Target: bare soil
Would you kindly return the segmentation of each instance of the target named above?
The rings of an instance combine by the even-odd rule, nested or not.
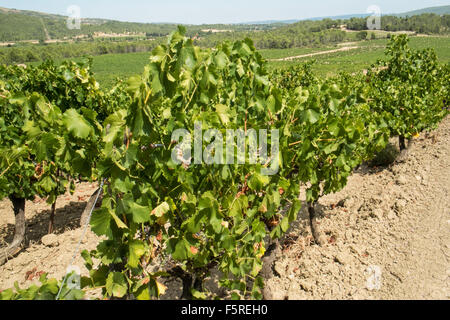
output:
[[[386,299],[390,300],[407,299],[450,299],[450,117],[446,117],[437,130],[414,141],[403,163],[397,163],[387,168],[370,169],[363,167],[350,177],[348,184],[341,192],[324,197],[319,203],[321,218],[319,219],[322,231],[326,234],[329,244],[322,247],[313,244],[308,224],[306,210],[302,210],[298,225],[294,227],[284,241],[283,250],[274,265],[274,276],[266,282],[276,299]]]
[[[25,248],[21,253],[0,267],[0,290],[13,287],[15,280],[22,287],[27,287],[32,283],[38,283],[39,276],[33,276],[43,271],[49,274],[49,278],[62,279],[71,260],[75,249],[81,237],[83,229],[79,227],[81,215],[90,196],[98,188],[97,184],[81,183],[77,187],[74,195],[66,194],[57,198],[54,231],[56,241],[48,246],[44,245],[41,240],[47,233],[51,206],[46,203],[45,199],[37,198],[33,201],[27,201],[25,208],[27,223]],[[10,200],[2,200],[0,204],[0,250],[14,238],[14,216]],[[82,242],[81,249],[94,250],[100,240],[97,236],[88,230]],[[74,265],[79,266],[84,276],[89,272],[84,267],[83,260],[78,253]]]
[[[282,242],[282,250],[275,260],[272,276],[265,281],[275,299],[337,299],[341,300],[358,299],[438,299],[447,300],[450,296],[450,117],[446,117],[436,131],[421,136],[413,142],[404,161],[385,168],[369,168],[363,165],[350,178],[348,184],[341,192],[327,196],[320,200],[318,207],[320,225],[329,243],[321,248],[313,243],[307,217],[306,207],[302,210],[299,219]],[[24,251],[0,267],[0,290],[12,287],[16,280],[22,286],[28,286],[37,281],[36,273],[43,271],[58,279],[63,277],[83,230],[79,226],[80,217],[89,197],[97,188],[97,184],[81,183],[73,196],[67,194],[58,198],[55,222],[55,240],[50,244],[44,245],[40,239],[47,234],[50,206],[42,199],[26,202],[27,239]],[[14,217],[9,199],[0,202],[0,249],[13,238],[14,226]],[[177,299],[181,294],[181,281],[163,281],[169,288],[164,299]],[[89,230],[82,243],[81,250],[95,248],[100,239]],[[75,262],[83,274],[88,274],[79,255]],[[214,287],[217,277],[217,273],[208,282],[208,287]]]

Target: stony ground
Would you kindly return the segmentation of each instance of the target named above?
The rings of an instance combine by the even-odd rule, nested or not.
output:
[[[17,256],[0,267],[0,290],[12,287],[17,280],[22,288],[28,286],[32,283],[38,283],[36,274],[43,271],[49,274],[49,278],[62,279],[70,262],[83,231],[80,227],[80,218],[88,200],[98,186],[95,184],[83,183],[78,185],[74,195],[67,194],[59,197],[57,201],[55,220],[55,229],[54,236],[47,237],[50,210],[50,206],[42,198],[26,202],[26,217],[27,221],[26,242],[26,248]],[[14,232],[14,215],[12,211],[12,206],[8,199],[0,202],[0,249],[13,239]],[[91,250],[96,248],[99,238],[89,230],[86,234],[80,246],[81,250]],[[83,260],[78,253],[74,264],[80,267],[81,271],[86,274],[88,270],[84,268]]]
[[[320,225],[328,240],[328,245],[320,247],[312,243],[304,209],[298,221],[283,242],[282,251],[277,258],[273,270],[273,276],[265,282],[276,299],[450,299],[450,117],[447,117],[437,130],[414,141],[404,162],[395,164],[387,168],[371,169],[362,166],[349,180],[347,187],[340,192],[323,198],[319,201]],[[48,272],[50,277],[62,279],[83,231],[79,226],[80,216],[90,195],[95,191],[97,185],[84,183],[80,185],[74,195],[64,195],[58,199],[57,206],[55,236],[46,237],[50,207],[41,199],[26,203],[27,231],[27,241],[25,249],[17,256],[0,267],[0,290],[12,287],[16,280],[22,286],[28,286],[38,278],[36,274],[41,271]],[[0,247],[12,240],[14,218],[10,202],[5,200],[0,203]],[[99,239],[88,230],[80,249],[94,249]],[[179,297],[180,283],[168,281],[168,298]],[[78,256],[74,263],[86,274],[82,259]]]
[[[338,193],[322,198],[320,204],[322,231],[327,235],[329,244],[323,247],[312,245],[305,211],[297,227],[293,228],[285,241],[283,250],[274,266],[274,276],[267,281],[276,299],[450,299],[450,117],[446,118],[437,130],[414,141],[404,162],[395,164],[388,168],[375,170],[361,169],[351,177],[345,189]]]

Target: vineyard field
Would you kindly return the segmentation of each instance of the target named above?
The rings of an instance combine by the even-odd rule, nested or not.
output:
[[[325,299],[448,299],[445,290],[446,267],[444,254],[450,252],[446,245],[449,241],[448,225],[439,225],[439,221],[444,221],[449,218],[436,204],[446,207],[450,206],[449,199],[445,193],[448,188],[450,160],[450,118],[447,118],[435,133],[437,143],[432,145],[432,137],[420,137],[415,143],[409,161],[392,170],[374,171],[366,167],[354,174],[345,189],[320,201],[323,208],[320,220],[324,229],[336,242],[324,248],[318,248],[311,243],[307,214],[303,209],[298,221],[285,240],[285,250],[277,255],[276,273],[272,273],[268,284],[275,293],[274,298],[294,300]],[[43,244],[39,240],[47,234],[48,207],[44,199],[34,202],[27,202],[31,245],[24,253],[0,267],[0,288],[10,288],[16,280],[21,287],[40,283],[34,275],[38,271],[49,271],[49,277],[58,279],[64,277],[65,269],[71,258],[69,253],[80,237],[82,230],[75,224],[79,219],[88,198],[97,186],[93,184],[81,184],[73,196],[69,194],[61,197],[57,204],[55,242]],[[4,242],[12,240],[14,220],[9,201],[0,201],[0,228]],[[383,291],[370,291],[363,289],[366,284],[365,271],[369,265],[377,265],[383,268]],[[167,282],[168,290],[162,299],[177,299],[181,293],[181,281]],[[85,248],[94,249],[99,238],[90,231],[83,242]],[[209,288],[218,292],[217,277],[207,279]],[[82,275],[87,276],[89,271],[84,268],[82,257],[77,257],[76,264],[81,266]],[[380,210],[384,213],[376,216],[368,208]],[[335,261],[336,257],[347,258],[343,264]],[[348,199],[342,207],[333,207],[344,199]],[[398,201],[398,195],[405,195],[409,200]],[[432,198],[420,197],[425,193],[433,194]],[[99,297],[99,289],[90,296]],[[391,254],[396,256],[396,263],[392,262]],[[27,278],[30,273],[35,267],[37,271]],[[415,176],[420,176],[424,180],[419,182]],[[429,270],[426,275],[422,277],[423,270]],[[372,201],[377,201],[377,205],[373,206]],[[364,204],[363,210],[357,210]],[[411,199],[418,199],[415,204]],[[399,183],[395,181],[406,178]],[[416,232],[410,233],[412,227]],[[408,241],[401,238],[406,236]]]
[[[360,47],[359,49],[343,52],[333,53],[325,55],[320,55],[315,57],[299,59],[293,61],[271,62],[269,64],[271,68],[286,68],[313,59],[317,60],[316,64],[313,68],[320,76],[324,77],[342,72],[360,72],[370,65],[383,57],[384,51],[387,43],[387,39],[379,39],[353,43],[350,45]],[[439,59],[443,63],[449,63],[450,61],[450,37],[412,37],[410,43],[412,48],[417,49],[431,48],[435,49]],[[290,50],[276,50],[276,55],[268,55],[273,50],[268,50],[268,52],[263,51],[263,55],[269,57],[284,58],[297,55],[298,54],[290,54]],[[322,50],[315,50],[312,52],[318,52],[330,50],[327,47]],[[304,53],[297,53],[300,55]]]
[[[450,15],[422,14],[406,18],[388,15],[342,19],[326,18],[293,23],[275,22],[236,24],[230,29],[204,29],[199,25],[177,25],[170,34],[140,33],[141,41],[135,41],[133,31],[118,37],[96,39],[98,34],[52,41],[49,35],[64,35],[64,17],[39,13],[1,8],[0,14],[11,21],[2,38],[24,39],[31,30],[14,33],[14,25],[35,25],[39,16],[45,37],[36,43],[6,43],[0,56],[0,110],[0,300],[256,300],[360,300],[433,299],[448,300],[449,281],[450,197]],[[84,22],[92,30],[107,27],[171,28],[171,24],[152,25],[76,18],[68,17],[80,26],[66,25],[76,36]],[[190,305],[180,314],[205,312]],[[367,32],[374,25],[379,31]],[[80,56],[86,51],[95,56]]]
[[[278,61],[269,61],[269,69],[284,68],[297,65],[313,59],[317,60],[317,64],[313,68],[316,73],[323,77],[336,74],[341,71],[350,72],[359,72],[363,70],[372,63],[383,57],[387,39],[380,39],[360,42],[349,44],[359,46],[360,49],[345,52],[335,53],[313,57],[280,62]],[[147,63],[150,54],[146,52],[140,53],[116,54],[110,54],[93,57],[93,71],[96,75],[97,79],[102,86],[108,87],[112,86],[116,78],[125,79],[133,75],[138,74]],[[435,49],[439,59],[442,63],[446,63],[450,62],[450,37],[411,37],[411,47],[416,49],[433,48]],[[278,59],[301,55],[327,51],[335,49],[340,47],[325,46],[316,48],[278,49],[268,49],[260,50],[260,52],[265,59]],[[38,65],[38,61],[31,64]]]

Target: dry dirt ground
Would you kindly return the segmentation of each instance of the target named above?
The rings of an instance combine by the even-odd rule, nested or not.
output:
[[[354,173],[345,189],[338,193],[324,197],[319,203],[320,225],[330,244],[320,247],[312,243],[305,210],[302,211],[299,219],[282,242],[282,250],[275,261],[272,277],[265,282],[276,299],[450,299],[450,116],[444,120],[436,131],[414,140],[404,161],[386,168],[372,169],[363,166]],[[97,185],[82,183],[73,196],[65,195],[58,199],[56,218],[56,237],[45,246],[40,239],[46,234],[50,207],[41,199],[26,203],[27,231],[27,241],[25,249],[17,256],[0,267],[0,290],[12,287],[16,280],[23,287],[37,281],[32,275],[40,271],[48,272],[50,277],[62,278],[82,233],[79,223],[80,216],[90,195],[95,191]],[[0,243],[12,241],[14,218],[10,202],[6,200],[0,202]],[[166,298],[177,298],[181,289],[179,281],[164,281],[169,288]],[[94,249],[99,240],[89,230],[80,249]],[[86,274],[82,259],[78,255],[75,264]]]
[[[364,167],[350,177],[348,185],[341,192],[322,198],[319,203],[322,218],[320,222],[322,230],[327,236],[329,244],[323,247],[310,245],[311,239],[304,209],[298,225],[292,229],[284,242],[284,248],[274,266],[274,276],[266,282],[276,299],[450,299],[450,117],[446,117],[437,130],[414,141],[404,162],[395,164],[388,168],[371,171]]]
[[[71,260],[75,249],[81,237],[83,229],[79,228],[81,215],[89,198],[98,186],[95,184],[83,183],[78,185],[74,195],[67,194],[59,197],[57,201],[55,220],[55,239],[45,245],[40,240],[47,234],[50,211],[50,206],[44,200],[39,198],[34,201],[27,201],[25,207],[27,224],[25,249],[19,255],[0,266],[0,290],[13,287],[15,281],[18,281],[21,287],[26,287],[33,283],[39,283],[37,275],[33,281],[33,275],[42,271],[47,272],[50,278],[62,279]],[[2,200],[0,204],[0,251],[7,242],[11,242],[14,234],[14,216],[11,203],[7,200]],[[90,250],[95,249],[98,243],[98,237],[89,230],[86,234],[81,246],[81,250]],[[84,268],[83,259],[77,255],[74,265],[79,266],[83,274],[88,274],[87,269]]]

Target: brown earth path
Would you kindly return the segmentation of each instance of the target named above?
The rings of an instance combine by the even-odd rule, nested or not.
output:
[[[339,52],[348,51],[360,48],[361,47],[355,46],[346,46],[341,48],[337,49],[330,50],[312,53],[295,56],[288,57],[275,59],[268,59],[268,61],[287,61],[304,58],[327,54]]]

